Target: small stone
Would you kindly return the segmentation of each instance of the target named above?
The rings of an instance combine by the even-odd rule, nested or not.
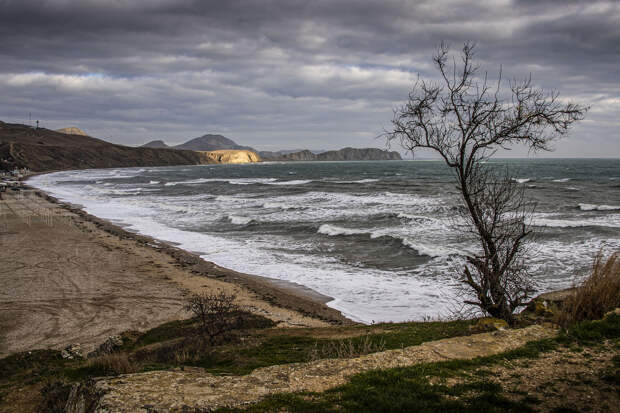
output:
[[[497,330],[504,330],[508,328],[508,325],[506,321],[496,318],[488,317],[479,319],[475,326],[482,330],[492,331]]]
[[[80,344],[74,343],[76,344],[71,344],[61,351],[61,355],[64,359],[68,359],[70,360],[82,358],[82,350]]]
[[[122,336],[118,335],[112,335],[114,336],[109,336],[107,340],[102,343],[97,349],[92,352],[88,354],[88,358],[97,357],[103,355],[111,354],[123,345],[123,341]]]
[[[608,312],[604,315],[603,319],[605,319],[613,315],[617,315],[620,316],[620,308],[616,308],[613,310]]]

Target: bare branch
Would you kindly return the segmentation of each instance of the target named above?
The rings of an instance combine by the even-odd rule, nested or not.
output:
[[[512,322],[515,309],[524,304],[532,290],[532,283],[524,263],[523,254],[532,232],[528,225],[534,206],[525,201],[523,186],[518,185],[507,171],[502,174],[485,166],[483,162],[500,149],[509,149],[516,144],[524,145],[533,152],[550,150],[550,143],[566,135],[573,124],[583,119],[588,108],[574,103],[561,103],[557,91],[546,92],[533,86],[531,75],[520,81],[510,80],[506,89],[502,91],[502,71],[500,67],[497,86],[490,86],[486,71],[481,78],[477,77],[479,67],[473,64],[475,44],[467,42],[463,46],[459,59],[451,57],[452,67],[447,67],[450,56],[449,46],[442,42],[432,57],[440,76],[439,84],[418,79],[414,84],[406,103],[394,111],[391,130],[384,133],[388,141],[398,141],[406,149],[413,153],[420,149],[430,149],[439,154],[448,166],[455,171],[459,190],[465,205],[463,218],[478,241],[481,256],[469,256],[463,272],[464,282],[475,294],[478,301],[468,301],[489,314]]]

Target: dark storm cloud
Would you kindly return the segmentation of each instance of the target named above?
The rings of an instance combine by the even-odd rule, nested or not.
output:
[[[536,83],[594,107],[585,122],[576,129],[573,139],[558,147],[558,154],[620,155],[617,130],[620,122],[620,90],[617,68],[620,61],[620,8],[616,2],[570,1],[222,1],[140,1],[0,0],[0,120],[23,121],[29,111],[51,128],[76,124],[93,134],[128,144],[138,144],[152,137],[174,142],[209,132],[220,132],[258,148],[381,146],[383,142],[372,140],[390,120],[392,108],[404,100],[415,76],[435,77],[430,60],[434,47],[443,39],[457,47],[465,40],[477,41],[480,63],[494,75],[502,64],[505,77],[532,75]]]

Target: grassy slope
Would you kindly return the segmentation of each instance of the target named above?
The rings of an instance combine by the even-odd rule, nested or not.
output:
[[[484,368],[522,359],[533,359],[560,347],[588,346],[594,349],[603,339],[610,339],[618,352],[620,348],[620,317],[613,316],[603,321],[581,323],[558,339],[531,343],[520,349],[499,355],[474,360],[424,364],[407,368],[373,371],[355,376],[348,384],[320,394],[290,394],[276,395],[248,408],[252,412],[277,411],[429,411],[487,411],[535,411],[537,398],[527,393],[515,401],[500,384],[483,375]],[[429,341],[476,332],[469,321],[388,324],[306,329],[287,329],[273,328],[269,320],[256,316],[247,316],[244,326],[229,342],[210,348],[196,349],[192,339],[195,326],[191,321],[179,321],[165,324],[142,334],[128,334],[121,355],[130,362],[132,372],[186,366],[199,366],[215,374],[245,374],[258,367],[309,360],[317,355],[318,348],[321,358],[355,354],[414,345]],[[115,374],[114,366],[82,360],[63,360],[58,351],[40,350],[13,355],[0,361],[0,412],[10,406],[20,412],[37,411],[44,391],[56,398],[66,397],[69,389],[65,384],[99,376]],[[188,345],[197,356],[180,362],[174,358]],[[618,363],[615,371],[606,372],[618,390]],[[466,378],[455,384],[445,383],[454,377]],[[339,354],[339,348],[349,349],[350,354]],[[66,383],[62,385],[44,387],[50,383]]]
[[[613,362],[612,369],[601,373],[603,380],[611,385],[612,391],[618,392],[620,385],[620,316],[614,315],[602,321],[581,323],[557,339],[529,343],[524,347],[495,356],[466,360],[431,363],[404,368],[372,371],[354,376],[348,384],[320,394],[305,393],[276,395],[246,409],[219,409],[220,412],[240,411],[257,412],[285,411],[306,412],[400,412],[404,411],[421,412],[528,412],[537,411],[537,405],[540,401],[535,395],[524,393],[519,401],[508,395],[502,384],[485,377],[483,367],[505,364],[524,359],[535,359],[561,346],[570,347],[576,351],[582,351],[584,346],[600,352],[603,340],[609,340],[616,356],[609,355]],[[571,405],[553,409],[558,412],[576,412]],[[597,411],[605,411],[613,406],[588,406]],[[451,385],[449,379],[455,377],[465,378]]]
[[[259,316],[246,315],[243,327],[228,342],[213,347],[201,346],[197,349],[194,337],[195,325],[189,320],[167,323],[141,334],[126,334],[124,347],[119,355],[123,360],[122,368],[130,367],[130,371],[141,371],[188,366],[201,367],[214,374],[247,374],[256,368],[280,364],[308,361],[318,356],[325,358],[346,355],[352,356],[364,353],[408,346],[443,338],[469,334],[477,331],[470,328],[472,321],[384,324],[321,328],[298,328],[292,329],[274,328],[271,321]],[[38,350],[16,354],[0,360],[0,412],[9,405],[20,404],[24,408],[16,411],[36,411],[36,406],[41,400],[41,389],[48,383],[60,382],[67,383],[86,380],[93,377],[116,374],[115,365],[82,360],[64,360],[57,350]],[[183,351],[192,353],[194,357],[179,361],[178,356]]]

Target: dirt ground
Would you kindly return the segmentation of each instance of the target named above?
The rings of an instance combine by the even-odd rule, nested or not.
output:
[[[277,288],[267,280],[233,272],[203,261],[196,256],[147,238],[135,235],[76,210],[37,195],[33,190],[4,193],[0,203],[0,358],[15,352],[44,348],[60,349],[71,343],[79,343],[86,354],[109,336],[127,330],[146,330],[168,321],[189,317],[183,309],[185,296],[190,292],[223,290],[237,294],[238,302],[252,311],[280,322],[282,326],[325,326],[331,323],[346,323],[346,319],[307,292]]]
[[[542,412],[563,411],[614,413],[620,412],[620,394],[618,390],[618,383],[613,381],[613,375],[617,374],[613,359],[620,354],[617,344],[607,341],[593,347],[571,348],[560,347],[556,350],[546,353],[535,359],[523,359],[499,364],[490,368],[482,368],[474,371],[468,379],[475,377],[485,377],[502,385],[506,396],[516,401],[523,399],[525,394],[530,398],[536,409]],[[448,381],[452,385],[464,380],[457,379]]]

